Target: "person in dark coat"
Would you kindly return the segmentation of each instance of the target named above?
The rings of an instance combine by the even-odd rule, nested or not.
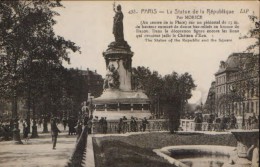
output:
[[[71,117],[68,119],[68,124],[69,130],[68,135],[73,135],[73,128],[74,130],[73,121]]]
[[[23,137],[26,143],[27,142],[29,141],[28,133],[29,135],[29,127],[26,120],[23,122]]]
[[[145,116],[143,120],[142,119],[142,124],[143,132],[147,131],[146,130],[146,126],[148,123],[147,119],[146,118]]]
[[[56,145],[58,134],[58,133],[62,132],[58,129],[56,122],[56,120],[54,117],[51,122],[51,133],[52,137],[53,149],[56,149]]]
[[[118,133],[120,134],[122,132],[123,126],[123,119],[121,117],[118,124]]]
[[[64,131],[66,130],[67,124],[67,120],[65,118],[61,121],[63,121]]]
[[[104,117],[103,124],[103,134],[106,134],[107,133],[108,125],[106,118],[107,117]]]
[[[131,132],[135,132],[135,120],[133,116],[131,117],[130,126],[130,130]]]
[[[77,136],[77,140],[79,138],[82,132],[82,125],[80,121],[78,121],[76,128]]]
[[[232,112],[230,120],[230,127],[231,129],[235,129],[237,126],[236,127],[237,123],[237,120],[234,114]]]

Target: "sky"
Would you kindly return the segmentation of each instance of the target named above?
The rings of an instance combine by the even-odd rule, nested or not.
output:
[[[124,15],[124,33],[125,39],[131,47],[131,49],[134,53],[132,67],[143,66],[148,67],[152,70],[156,70],[162,75],[170,74],[175,71],[181,74],[187,72],[191,74],[197,87],[193,92],[193,96],[188,102],[195,103],[205,102],[211,83],[215,79],[214,75],[217,71],[221,60],[226,60],[228,56],[234,52],[243,52],[252,41],[248,40],[239,40],[240,34],[246,34],[248,30],[252,25],[249,21],[247,14],[241,14],[240,9],[249,9],[248,14],[252,14],[253,10],[257,16],[259,13],[259,2],[255,1],[243,2],[244,1],[234,2],[219,2],[205,1],[197,2],[165,1],[161,2],[155,1],[140,2],[132,1],[116,1],[116,4],[121,4]],[[55,9],[60,15],[54,19],[58,22],[54,27],[56,34],[62,36],[66,39],[74,42],[81,47],[81,54],[71,52],[71,60],[70,64],[63,64],[69,68],[74,68],[95,70],[104,77],[106,73],[105,62],[102,53],[114,39],[112,32],[113,18],[114,14],[113,7],[113,1],[63,1],[64,8]],[[156,9],[161,10],[172,9],[183,9],[187,10],[191,9],[225,9],[234,10],[236,14],[227,16],[219,15],[212,15],[203,17],[204,20],[216,20],[221,19],[228,20],[237,20],[240,24],[240,33],[229,35],[233,42],[227,43],[147,43],[144,41],[136,38],[135,27],[143,20],[151,21],[168,20],[175,20],[174,16],[164,14],[160,15],[144,14],[128,14],[133,9],[139,11],[142,9]]]

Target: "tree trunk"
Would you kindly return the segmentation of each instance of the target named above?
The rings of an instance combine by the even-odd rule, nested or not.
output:
[[[17,101],[16,90],[14,90],[12,104],[12,111],[13,127],[13,140],[15,144],[23,144],[20,137],[20,133],[18,120],[19,120],[17,112]]]
[[[47,117],[44,117],[43,124],[43,133],[48,133],[48,125],[47,127],[48,124]]]
[[[27,119],[27,124],[29,128],[28,127],[29,134],[31,132],[30,127],[30,121],[31,123],[30,118],[31,120],[30,116],[31,102],[31,96],[30,98],[31,95],[30,90],[31,92],[30,85],[28,85],[28,89],[29,87],[28,92],[28,100],[27,98],[28,102]]]

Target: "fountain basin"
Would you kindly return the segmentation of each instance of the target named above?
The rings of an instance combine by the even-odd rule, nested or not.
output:
[[[256,129],[252,130],[232,130],[231,132],[235,137],[237,141],[237,153],[238,157],[243,158],[247,158],[247,152],[249,148],[253,145],[256,145],[257,141],[259,138],[259,129]]]
[[[170,163],[175,165],[179,167],[225,167],[229,165],[230,158],[235,159],[236,155],[236,148],[234,147],[225,146],[207,145],[182,145],[180,146],[173,146],[165,147],[161,149],[155,149],[154,152],[158,155],[164,158],[170,162]]]

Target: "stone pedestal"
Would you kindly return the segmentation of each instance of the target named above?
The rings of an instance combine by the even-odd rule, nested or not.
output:
[[[103,93],[100,97],[93,99],[93,103],[94,109],[93,116],[103,117],[107,117],[108,120],[117,120],[125,116],[128,118],[133,117],[142,118],[146,117],[147,118],[151,117],[149,99],[142,91],[136,91],[132,90],[131,84],[131,80],[132,58],[134,53],[130,49],[130,47],[125,40],[124,42],[119,43],[113,42],[109,45],[107,50],[103,54],[106,64],[107,74],[104,83],[104,89]]]
[[[113,41],[108,47],[108,49],[104,52],[103,53],[106,63],[107,75],[105,80],[105,89],[118,89],[122,91],[130,91],[131,89],[131,76],[132,60],[133,52],[131,52],[130,47],[126,42],[123,44],[117,44]],[[117,78],[109,78],[108,74],[111,72],[111,67],[115,67],[115,72],[120,76]],[[106,82],[112,82],[108,80],[111,79],[115,79],[113,80],[119,84],[114,86],[109,85],[106,85],[107,84]]]

